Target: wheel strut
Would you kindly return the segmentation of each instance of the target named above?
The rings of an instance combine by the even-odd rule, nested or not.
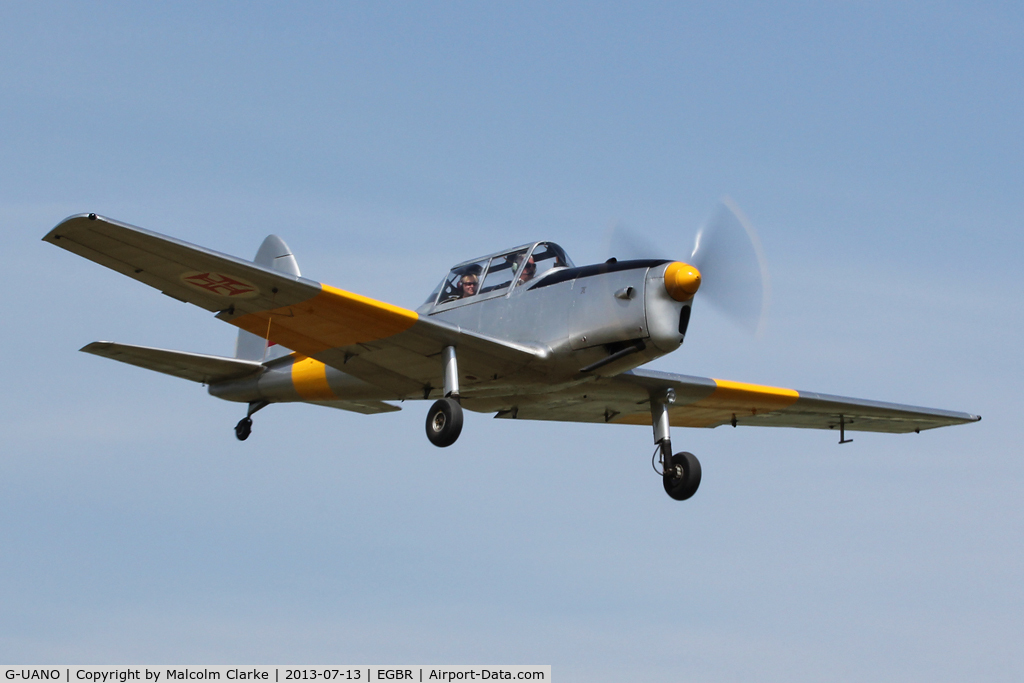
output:
[[[455,346],[446,346],[443,352],[444,366],[444,396],[459,400],[459,376]]]
[[[652,396],[651,405],[654,440],[660,451],[662,468],[663,486],[667,494],[675,500],[685,500],[693,496],[699,486],[701,478],[700,463],[692,453],[684,452],[673,455],[670,434],[670,423],[668,407],[675,401],[675,391],[670,389],[660,396]]]
[[[660,448],[662,469],[663,474],[668,474],[668,469],[671,465],[672,450],[670,435],[670,421],[668,406],[675,402],[675,392],[671,390],[659,397],[651,397],[652,424],[655,444]]]

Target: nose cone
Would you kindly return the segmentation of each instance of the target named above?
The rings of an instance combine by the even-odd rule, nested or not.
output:
[[[700,287],[701,281],[701,273],[693,266],[680,262],[674,262],[667,267],[664,277],[667,292],[674,300],[682,302],[691,300]]]

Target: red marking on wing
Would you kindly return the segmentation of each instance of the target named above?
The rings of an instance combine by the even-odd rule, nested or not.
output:
[[[219,273],[207,272],[186,277],[182,279],[193,285],[219,295],[226,296],[238,296],[252,292],[257,291],[256,287]]]

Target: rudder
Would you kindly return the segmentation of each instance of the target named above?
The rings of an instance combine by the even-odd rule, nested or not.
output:
[[[272,234],[267,236],[261,245],[254,259],[255,264],[298,277],[300,273],[296,260],[288,246],[280,237]],[[235,357],[244,360],[252,360],[264,362],[290,354],[290,350],[275,344],[267,345],[267,340],[244,330],[240,330],[237,337]]]

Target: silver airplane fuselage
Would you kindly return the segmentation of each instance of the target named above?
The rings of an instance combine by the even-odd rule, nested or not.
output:
[[[516,280],[500,291],[441,301],[440,286],[416,312],[423,317],[441,320],[459,329],[537,350],[538,360],[514,373],[491,377],[463,376],[461,384],[462,401],[469,410],[490,411],[507,404],[517,394],[535,391],[542,386],[549,391],[630,370],[675,350],[683,343],[692,301],[677,301],[666,286],[666,270],[674,263],[664,260],[613,261],[580,267],[569,264],[555,267],[528,281]],[[308,401],[310,397],[296,391],[295,366],[298,361],[291,355],[266,363],[266,370],[258,376],[209,385],[209,393],[230,401]],[[369,383],[335,368],[326,367],[326,382],[335,396],[351,400],[373,400],[378,401],[433,398],[440,389],[402,393]],[[475,260],[483,263],[514,252],[510,250]],[[544,242],[518,248],[533,250]],[[470,263],[456,265],[453,272]]]
[[[567,379],[575,376],[584,368],[629,349],[605,371],[614,374],[640,365],[679,348],[685,333],[685,326],[681,329],[681,316],[691,303],[673,300],[664,286],[665,271],[670,262],[648,260],[615,262],[579,267],[554,268],[536,280],[517,284],[508,294],[479,301],[460,300],[446,304],[425,304],[416,311],[501,340],[542,347],[549,350],[547,370]]]

